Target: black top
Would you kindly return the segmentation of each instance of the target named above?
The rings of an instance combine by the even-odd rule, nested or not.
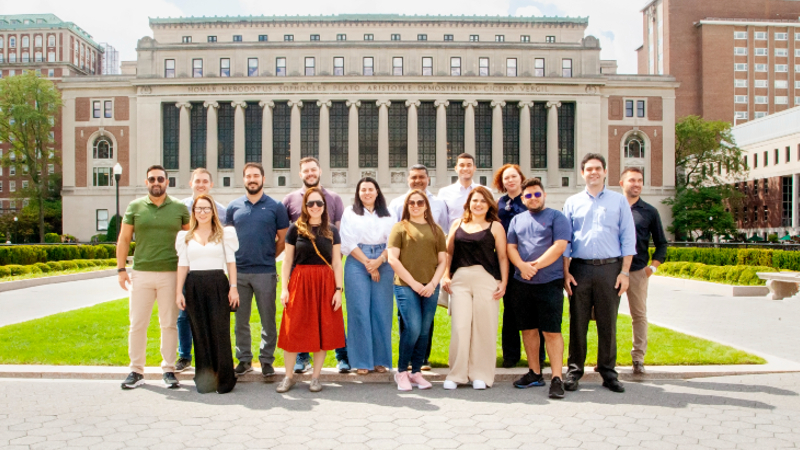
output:
[[[341,243],[340,235],[336,226],[330,225],[330,228],[333,233],[333,242],[325,237],[318,235],[319,227],[312,227],[311,230],[313,234],[317,236],[315,242],[317,248],[325,259],[325,262],[321,259],[315,250],[311,240],[304,236],[299,236],[296,225],[293,223],[289,228],[285,238],[286,243],[295,246],[294,261],[293,267],[297,265],[324,265],[332,263],[332,254],[333,246]]]
[[[468,233],[459,226],[455,232],[454,241],[454,250],[450,268],[450,276],[452,277],[459,268],[480,265],[497,280],[501,280],[501,275],[498,257],[495,250],[495,239],[491,231],[491,226],[484,230],[473,233]]]
[[[527,208],[522,201],[522,192],[516,198],[510,199],[508,194],[502,195],[498,201],[498,215],[505,231],[507,232],[511,221],[517,214],[527,211]]]
[[[634,220],[636,232],[636,249],[637,253],[633,258],[630,269],[632,271],[640,270],[646,267],[650,259],[648,249],[651,236],[655,245],[655,251],[652,259],[662,263],[666,260],[667,244],[667,240],[661,222],[660,216],[657,210],[651,205],[645,202],[641,198],[631,206],[631,210]]]

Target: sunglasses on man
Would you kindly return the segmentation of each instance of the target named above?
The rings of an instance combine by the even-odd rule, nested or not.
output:
[[[157,181],[158,183],[159,184],[163,184],[166,180],[167,179],[163,176],[160,176],[156,177],[150,177],[147,179],[150,184],[155,184]]]
[[[525,193],[523,196],[524,198],[529,199],[534,198],[532,197],[538,198],[542,197],[542,192],[536,192],[532,193]]]

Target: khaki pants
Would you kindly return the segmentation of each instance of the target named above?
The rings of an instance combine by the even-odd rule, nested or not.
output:
[[[639,270],[630,272],[630,278],[629,287],[627,291],[627,297],[632,320],[633,342],[633,347],[631,351],[632,360],[635,362],[643,362],[647,347],[647,309],[646,304],[649,280],[646,273],[646,268]]]
[[[143,374],[146,361],[147,332],[154,303],[158,302],[159,323],[161,330],[161,349],[162,361],[161,365],[163,372],[174,372],[175,368],[177,348],[177,320],[179,309],[175,301],[177,280],[175,272],[159,272],[137,271],[133,270],[131,274],[131,287],[129,301],[130,328],[129,335],[129,347],[130,367],[131,371]]]
[[[484,381],[489,388],[493,384],[496,364],[496,347],[499,312],[499,301],[491,298],[497,287],[497,280],[480,266],[460,267],[452,278],[449,310],[450,308],[452,330],[449,351],[449,360],[450,372],[445,379],[458,383],[465,383],[477,380]]]

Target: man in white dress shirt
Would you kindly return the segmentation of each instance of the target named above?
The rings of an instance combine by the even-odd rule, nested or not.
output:
[[[405,194],[390,201],[389,210],[397,222],[401,221],[404,203],[406,198],[412,190],[418,190],[425,192],[431,206],[431,210],[435,221],[442,229],[447,234],[449,223],[447,216],[447,208],[445,204],[428,190],[428,186],[430,180],[427,167],[422,164],[416,164],[409,169],[409,174],[407,180],[409,191]]]
[[[438,195],[439,199],[443,201],[447,207],[448,226],[443,228],[446,234],[449,232],[449,227],[458,219],[463,215],[465,201],[472,189],[481,185],[473,181],[473,176],[476,169],[474,157],[471,154],[465,153],[458,155],[455,170],[458,176],[458,181],[452,185],[446,186],[440,189]]]

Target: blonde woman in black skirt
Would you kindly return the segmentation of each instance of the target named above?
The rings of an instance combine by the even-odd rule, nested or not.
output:
[[[230,338],[230,313],[239,306],[239,297],[236,285],[235,253],[239,246],[234,227],[222,227],[213,198],[207,195],[200,195],[195,199],[191,213],[190,230],[177,233],[176,248],[179,257],[176,302],[181,310],[186,310],[189,316],[195,351],[195,385],[199,393],[216,392],[220,394],[230,392],[236,384]],[[226,268],[229,276],[225,276]]]

